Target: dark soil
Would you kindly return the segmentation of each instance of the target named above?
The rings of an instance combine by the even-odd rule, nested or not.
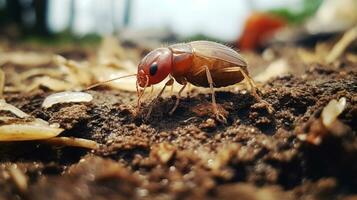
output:
[[[41,90],[28,94],[5,94],[5,100],[26,112],[50,122],[57,122],[67,130],[60,135],[92,139],[104,145],[97,151],[91,151],[69,147],[55,147],[38,141],[22,142],[0,143],[0,199],[357,199],[357,63],[342,60],[332,65],[312,64],[304,67],[305,73],[286,75],[272,80],[260,87],[262,98],[271,104],[275,110],[271,115],[264,104],[258,101],[248,92],[236,92],[233,87],[230,91],[220,91],[215,94],[221,110],[227,114],[227,124],[222,124],[213,118],[210,105],[210,95],[197,88],[188,97],[184,97],[175,113],[171,117],[168,113],[174,104],[175,97],[163,97],[154,106],[153,112],[148,120],[144,120],[149,104],[145,102],[140,115],[134,116],[136,94],[101,88],[89,91],[95,97],[91,103],[75,103],[56,105],[48,109],[41,109],[41,103],[51,92]],[[320,145],[315,145],[297,139],[297,133],[309,133],[314,131],[323,108],[330,100],[345,97],[347,101],[347,107],[338,119],[344,124],[342,134],[326,133]],[[8,167],[14,164],[24,173],[28,180],[29,187],[24,191],[20,191],[9,174]],[[301,70],[303,66],[294,66],[297,70]]]

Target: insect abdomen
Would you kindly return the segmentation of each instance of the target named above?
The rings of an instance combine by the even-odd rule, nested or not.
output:
[[[241,82],[244,78],[243,74],[240,71],[240,67],[228,62],[216,59],[204,58],[198,56],[194,56],[193,61],[193,66],[196,66],[191,68],[190,73],[187,73],[186,79],[194,85],[202,87],[209,87],[207,79],[206,71],[204,67],[206,65],[209,69],[214,83],[214,87],[224,87],[235,84]]]

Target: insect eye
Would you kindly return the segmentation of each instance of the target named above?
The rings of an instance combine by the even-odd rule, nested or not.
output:
[[[150,67],[149,70],[151,76],[154,76],[156,73],[158,69],[158,67],[157,63],[153,63]]]

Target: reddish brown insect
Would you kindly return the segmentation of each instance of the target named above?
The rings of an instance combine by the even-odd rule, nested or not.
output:
[[[223,116],[219,114],[215,98],[214,87],[222,87],[232,85],[240,82],[245,79],[252,89],[252,93],[258,100],[262,101],[256,92],[255,84],[248,74],[246,62],[241,55],[232,49],[224,45],[215,42],[205,41],[196,41],[192,42],[171,45],[166,48],[159,48],[152,51],[142,59],[138,66],[137,78],[138,108],[140,107],[140,99],[145,89],[149,86],[159,83],[169,76],[169,80],[167,81],[155,100],[161,96],[166,87],[173,84],[175,79],[179,84],[183,85],[178,94],[178,97],[174,106],[170,112],[171,115],[176,109],[179,104],[181,94],[188,83],[202,87],[209,87],[212,94],[212,108],[218,120],[226,120]],[[151,106],[147,115],[150,115],[153,106]],[[139,87],[144,88],[140,93]]]

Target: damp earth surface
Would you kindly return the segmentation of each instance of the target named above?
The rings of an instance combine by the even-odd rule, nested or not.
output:
[[[290,72],[271,79],[263,84],[258,84],[259,92],[262,98],[273,106],[275,112],[269,113],[265,105],[257,100],[250,94],[249,89],[232,87],[215,92],[220,111],[227,117],[227,124],[223,124],[215,119],[211,109],[210,94],[201,88],[193,88],[189,94],[183,96],[177,109],[172,116],[168,114],[177,99],[174,95],[167,94],[154,104],[151,116],[146,120],[145,115],[150,105],[150,100],[144,101],[139,115],[135,109],[136,93],[100,87],[87,91],[94,97],[90,103],[66,103],[58,104],[46,109],[41,107],[43,100],[54,92],[43,87],[27,92],[5,92],[4,97],[7,102],[36,117],[52,123],[57,123],[66,130],[60,136],[90,139],[102,144],[98,150],[89,150],[73,147],[55,146],[38,141],[14,142],[0,142],[0,199],[237,199],[357,199],[357,62],[343,57],[331,64],[294,62],[296,49],[290,47],[290,51],[280,52],[279,57],[289,60]],[[328,102],[342,97],[346,98],[346,107],[337,119],[343,125],[328,131],[321,124],[321,112]],[[11,176],[9,170],[10,166],[16,166],[25,178],[27,183],[25,190],[21,190]],[[298,138],[299,134],[319,135],[320,142],[316,144]],[[259,53],[247,56],[251,68],[262,57]]]

